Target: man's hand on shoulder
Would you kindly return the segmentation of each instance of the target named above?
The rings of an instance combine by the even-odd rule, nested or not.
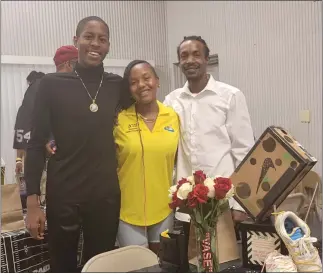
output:
[[[49,155],[50,156],[55,154],[57,149],[56,145],[55,140],[53,140],[49,141],[46,145],[46,148],[47,152]]]

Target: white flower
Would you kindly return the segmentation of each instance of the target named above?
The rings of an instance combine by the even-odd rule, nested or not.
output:
[[[177,192],[177,197],[182,200],[188,199],[187,198],[188,194],[192,191],[193,187],[190,183],[185,183],[181,185]]]
[[[231,188],[227,193],[226,196],[227,200],[228,199],[234,196],[234,186],[232,183]]]
[[[177,185],[174,185],[170,187],[168,191],[169,191],[169,196],[168,194],[169,198],[172,198],[174,193],[175,193],[177,189]]]
[[[188,178],[187,176],[187,182],[188,180],[191,184],[195,185],[194,176],[189,176]]]
[[[215,196],[214,181],[210,178],[206,178],[204,182],[204,184],[207,188],[208,186],[209,191],[207,196],[210,198],[214,198]]]

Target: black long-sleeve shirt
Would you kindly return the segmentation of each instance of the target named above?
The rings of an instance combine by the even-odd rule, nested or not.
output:
[[[99,108],[97,112],[90,112],[89,107],[92,102],[81,82],[74,72],[70,73],[54,73],[46,75],[41,81],[36,98],[33,116],[33,128],[28,146],[25,167],[25,177],[28,195],[40,194],[40,181],[45,160],[45,145],[51,130],[56,142],[57,148],[56,154],[52,156],[48,163],[46,196],[47,194],[47,204],[53,202],[81,202],[114,196],[118,198],[120,194],[117,172],[116,150],[113,135],[113,128],[116,108],[119,103],[122,85],[122,78],[117,75],[104,72],[103,65],[95,68],[87,69],[77,64],[75,68],[92,96],[94,98],[101,79],[102,73],[104,73],[103,83],[96,100]]]
[[[40,79],[38,79],[30,84],[26,91],[21,105],[18,110],[14,129],[15,131],[13,145],[13,149],[26,149],[30,136],[31,130],[32,116],[34,105],[36,94],[38,90],[40,82]]]

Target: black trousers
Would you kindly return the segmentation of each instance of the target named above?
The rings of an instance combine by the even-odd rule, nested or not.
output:
[[[60,273],[73,273],[77,272],[77,252],[81,225],[83,231],[84,247],[83,251],[84,263],[96,255],[114,249],[118,229],[120,208],[120,199],[116,198],[111,198],[80,204],[48,204],[46,210],[48,230],[48,236],[50,259],[50,264],[51,272]]]

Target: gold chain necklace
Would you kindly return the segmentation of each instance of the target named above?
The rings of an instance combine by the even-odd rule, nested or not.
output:
[[[96,103],[96,99],[100,90],[100,89],[102,85],[103,79],[103,74],[102,74],[100,83],[98,89],[94,98],[91,96],[89,92],[82,79],[79,75],[76,70],[74,71],[76,75],[77,75],[84,87],[88,94],[88,95],[92,101],[92,103],[89,107],[90,111],[93,112],[97,112],[99,108],[98,109],[98,105]]]
[[[148,123],[152,123],[156,121],[157,117],[153,118],[149,118],[145,117],[139,113],[139,115],[144,121]]]

